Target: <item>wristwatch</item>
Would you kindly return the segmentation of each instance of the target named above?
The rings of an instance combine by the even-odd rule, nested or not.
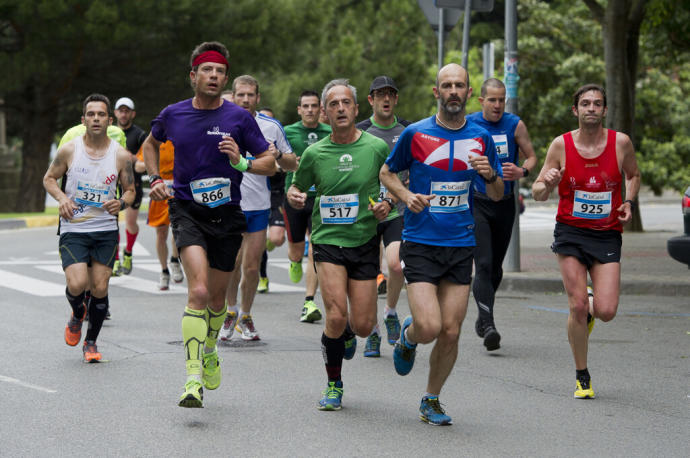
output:
[[[250,158],[248,161],[247,159],[247,168],[246,170],[248,171],[252,169],[253,162]]]
[[[530,173],[529,170],[524,167],[522,167],[523,175],[523,177],[527,177],[529,174]]]
[[[390,210],[393,210],[394,206],[392,199],[389,197],[385,197],[381,200],[388,204],[390,208]]]
[[[490,184],[494,183],[497,179],[498,178],[498,174],[496,170],[493,170],[493,172],[492,176],[488,179],[483,178],[486,184]]]

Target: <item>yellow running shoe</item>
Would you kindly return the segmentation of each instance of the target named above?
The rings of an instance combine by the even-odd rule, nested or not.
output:
[[[218,356],[217,349],[212,352],[203,354],[203,361],[202,382],[204,387],[210,390],[214,390],[218,388],[221,383],[222,375],[220,365],[220,359]]]
[[[203,388],[201,383],[197,380],[188,380],[185,385],[185,390],[180,399],[178,404],[180,407],[193,408],[203,408]]]
[[[595,394],[591,386],[591,382],[581,383],[578,379],[576,382],[576,389],[574,393],[574,398],[579,399],[595,399]]]
[[[259,281],[257,288],[257,292],[260,293],[268,293],[269,289],[269,281],[268,277],[261,277],[260,276]]]
[[[290,261],[289,274],[290,280],[294,283],[299,283],[302,278],[303,274],[302,262],[296,262]]]

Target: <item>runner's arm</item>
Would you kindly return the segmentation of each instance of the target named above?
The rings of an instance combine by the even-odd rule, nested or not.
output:
[[[529,174],[535,169],[538,161],[525,123],[520,119],[515,131],[515,139],[519,149],[519,158],[525,159],[520,168],[526,168]]]
[[[112,199],[107,201],[103,204],[103,208],[112,215],[116,215],[134,202],[136,191],[135,191],[133,170],[132,157],[130,152],[120,147],[117,152],[117,158],[118,178],[122,188],[122,196],[118,199]]]
[[[246,171],[258,175],[270,176],[274,175],[277,171],[277,166],[276,161],[273,155],[269,149],[259,154],[255,155],[255,158],[252,162],[252,168]]]
[[[532,193],[535,200],[540,201],[545,201],[561,180],[565,168],[563,167],[565,151],[565,144],[562,136],[558,136],[551,144],[549,148],[542,168],[539,175],[533,184],[532,189]]]
[[[149,196],[154,200],[164,200],[171,196],[159,174],[160,147],[162,143],[149,134],[142,146],[144,161],[149,177],[154,177],[154,180],[150,184],[151,191]]]
[[[638,194],[640,186],[641,175],[637,163],[634,148],[629,137],[622,133],[617,133],[617,151],[622,152],[622,169],[625,175],[626,202],[624,202],[618,210],[621,214],[618,219],[624,224],[632,220],[632,205],[626,200],[634,201]]]
[[[72,159],[74,151],[74,142],[68,142],[58,149],[55,157],[45,174],[43,180],[44,189],[59,203],[59,215],[67,220],[72,219],[74,210],[78,208],[75,202],[68,198],[56,181],[61,178],[66,179],[66,174]]]

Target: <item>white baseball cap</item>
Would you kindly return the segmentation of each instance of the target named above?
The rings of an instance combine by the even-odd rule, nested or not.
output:
[[[126,97],[122,97],[117,100],[115,105],[115,109],[117,109],[121,106],[125,106],[132,110],[136,109],[135,108],[134,102],[130,98]]]

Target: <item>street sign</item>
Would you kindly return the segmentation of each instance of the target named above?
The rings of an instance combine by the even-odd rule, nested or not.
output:
[[[492,12],[494,5],[494,0],[471,0],[471,10],[479,12]],[[465,0],[434,0],[434,3],[437,8],[444,8],[464,10],[465,6]]]
[[[418,4],[424,13],[433,30],[438,33],[439,27],[439,9],[434,4],[434,0],[418,0]],[[444,10],[443,19],[445,32],[449,32],[459,20],[459,19],[462,14],[461,10],[452,9]]]

